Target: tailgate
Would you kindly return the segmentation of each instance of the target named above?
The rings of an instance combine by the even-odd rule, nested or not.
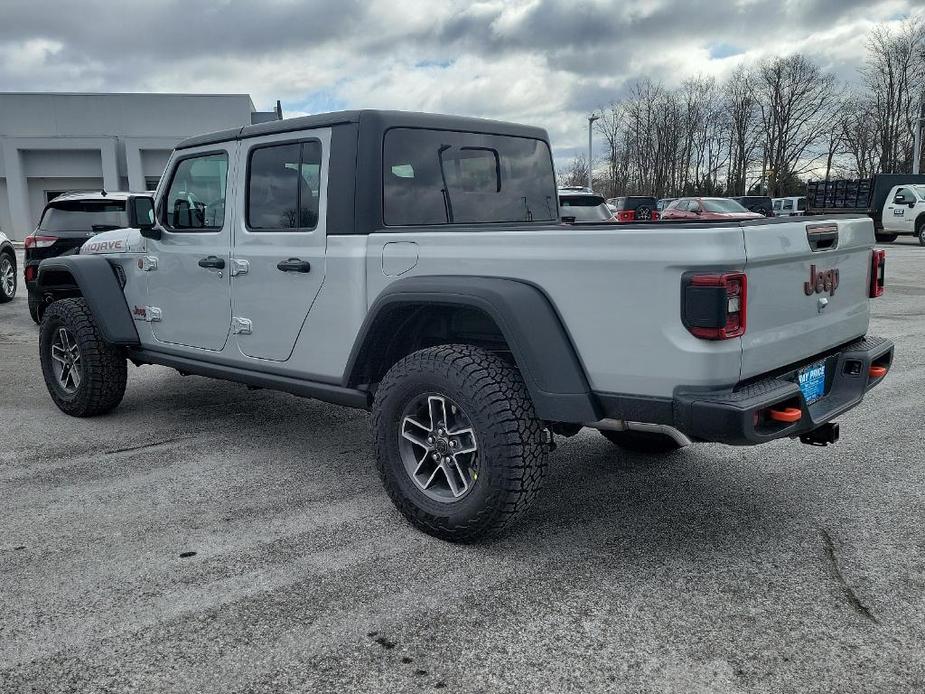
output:
[[[742,380],[809,358],[865,334],[869,324],[869,276],[874,235],[871,218],[841,218],[834,221],[819,217],[784,223],[757,223],[744,225],[748,302],[747,328],[742,340]],[[811,238],[824,238],[832,227],[837,227],[837,241],[832,248],[822,239],[817,250],[811,249],[810,234],[824,232]]]

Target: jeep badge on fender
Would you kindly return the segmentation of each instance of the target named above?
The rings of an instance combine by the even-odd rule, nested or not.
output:
[[[833,297],[839,283],[839,269],[833,269],[816,273],[816,267],[813,263],[810,267],[810,280],[804,283],[804,292],[808,297],[815,293],[820,293],[827,292]]]

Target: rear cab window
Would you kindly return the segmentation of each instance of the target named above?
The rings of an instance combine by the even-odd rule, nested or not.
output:
[[[118,200],[107,201],[99,200],[69,200],[50,203],[44,211],[39,226],[40,232],[62,232],[67,231],[98,232],[128,227],[128,220],[124,201]]]
[[[383,215],[386,226],[474,224],[479,223],[521,223],[556,220],[558,216],[557,193],[549,147],[544,141],[532,138],[410,128],[394,128],[387,131],[384,138],[383,177]]]

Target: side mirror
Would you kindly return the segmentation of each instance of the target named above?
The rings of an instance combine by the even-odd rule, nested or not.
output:
[[[127,201],[127,209],[129,224],[130,228],[138,229],[144,238],[158,239],[162,237],[160,230],[155,228],[155,224],[154,201],[152,197],[143,195],[131,195]]]
[[[897,204],[903,204],[905,203],[905,199],[903,195],[901,194],[897,194],[894,198],[894,203]]]

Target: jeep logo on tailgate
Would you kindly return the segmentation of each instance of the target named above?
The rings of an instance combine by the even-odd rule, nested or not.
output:
[[[810,280],[804,283],[804,292],[808,297],[815,293],[828,293],[833,296],[839,284],[839,272],[838,268],[817,272],[816,265],[812,264],[810,267]]]

